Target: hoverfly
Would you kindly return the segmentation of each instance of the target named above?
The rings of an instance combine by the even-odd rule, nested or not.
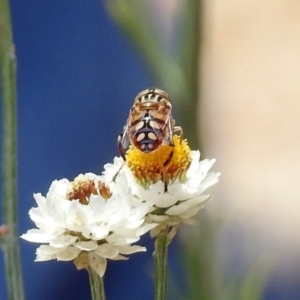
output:
[[[150,88],[141,92],[135,97],[133,105],[130,110],[128,118],[122,133],[118,136],[118,144],[120,155],[126,160],[125,154],[131,144],[142,152],[147,153],[154,151],[161,145],[167,145],[174,146],[173,141],[173,135],[178,134],[182,140],[183,133],[182,128],[178,126],[175,126],[175,121],[172,116],[172,102],[170,96],[162,90],[157,88]],[[173,150],[164,164],[165,167],[171,160],[173,155]]]

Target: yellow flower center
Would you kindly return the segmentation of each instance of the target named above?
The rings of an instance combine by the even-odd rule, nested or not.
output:
[[[177,179],[184,182],[187,169],[189,168],[191,161],[191,151],[185,139],[181,141],[179,137],[175,135],[173,138],[174,145],[162,145],[152,152],[146,153],[141,151],[132,145],[126,153],[126,160],[128,166],[139,183],[146,188],[150,185],[159,181],[163,181],[166,188],[169,183],[173,182]]]
[[[100,195],[106,200],[110,198],[112,194],[108,186],[104,183],[100,181],[98,182],[93,181],[95,180],[87,179],[82,179],[82,177],[80,178],[75,178],[73,182],[72,183],[72,187],[67,196],[68,201],[69,200],[74,200],[78,199],[82,204],[87,204],[89,203],[89,199],[92,194],[95,195]]]

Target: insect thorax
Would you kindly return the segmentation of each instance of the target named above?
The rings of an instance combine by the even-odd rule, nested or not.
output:
[[[170,97],[167,93],[162,90],[155,88],[150,88],[148,89],[143,91],[139,93],[136,97],[134,101],[134,106],[140,104],[146,104],[150,106],[151,104],[158,103],[169,108],[173,107],[172,106],[172,102]]]

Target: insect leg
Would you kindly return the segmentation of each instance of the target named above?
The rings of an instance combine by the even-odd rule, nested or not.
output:
[[[163,166],[165,167],[169,164],[172,159],[174,152],[173,148],[169,155],[165,162],[164,162]]]
[[[173,148],[169,155],[167,159],[164,163],[163,166],[164,166],[163,171],[163,175],[164,187],[164,191],[165,193],[168,192],[168,184],[166,178],[166,169],[165,167],[169,164],[172,159],[174,152]]]
[[[126,158],[125,154],[126,148],[125,150],[122,144],[123,133],[121,133],[118,137],[117,141],[118,145],[119,152],[120,154],[124,160],[125,162]]]
[[[178,126],[175,126],[173,129],[173,134],[178,135],[180,138],[180,143],[182,142],[183,138],[183,131],[182,127]]]
[[[126,150],[123,146],[122,141],[124,133],[121,133],[118,137],[117,141],[118,145],[119,152],[122,157],[124,161],[119,169],[113,177],[112,180],[114,183],[118,175],[124,166],[126,162],[126,158],[125,153],[126,155]]]

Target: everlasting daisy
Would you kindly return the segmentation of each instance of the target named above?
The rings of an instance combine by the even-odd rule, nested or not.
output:
[[[143,247],[131,245],[139,240],[141,235],[153,228],[156,224],[145,224],[145,217],[149,210],[149,205],[141,202],[137,205],[133,205],[131,190],[122,177],[120,176],[117,183],[107,181],[106,176],[98,176],[91,173],[77,176],[71,183],[68,179],[55,180],[51,185],[46,197],[39,194],[34,194],[37,206],[29,211],[30,217],[36,225],[38,229],[31,229],[20,237],[31,242],[44,243],[36,251],[36,261],[44,261],[54,259],[68,261],[73,260],[78,269],[91,268],[101,277],[105,274],[107,259],[118,260],[127,259],[125,255],[147,250]]]
[[[179,137],[174,135],[173,140],[174,146],[167,145],[163,145],[153,152],[147,153],[142,152],[133,146],[127,151],[126,158],[126,165],[122,170],[126,175],[131,187],[135,198],[152,206],[153,211],[148,214],[148,219],[153,222],[161,224],[155,228],[151,232],[154,237],[163,227],[170,226],[176,227],[181,222],[190,223],[194,222],[192,218],[210,199],[210,195],[206,193],[207,188],[217,183],[220,173],[209,172],[216,159],[207,159],[200,161],[200,152],[191,150],[185,140],[181,141]],[[110,176],[116,173],[122,164],[122,159],[116,158],[113,165],[106,165],[106,174]],[[165,167],[164,163],[169,156],[171,151],[173,151],[172,157],[169,163]]]

